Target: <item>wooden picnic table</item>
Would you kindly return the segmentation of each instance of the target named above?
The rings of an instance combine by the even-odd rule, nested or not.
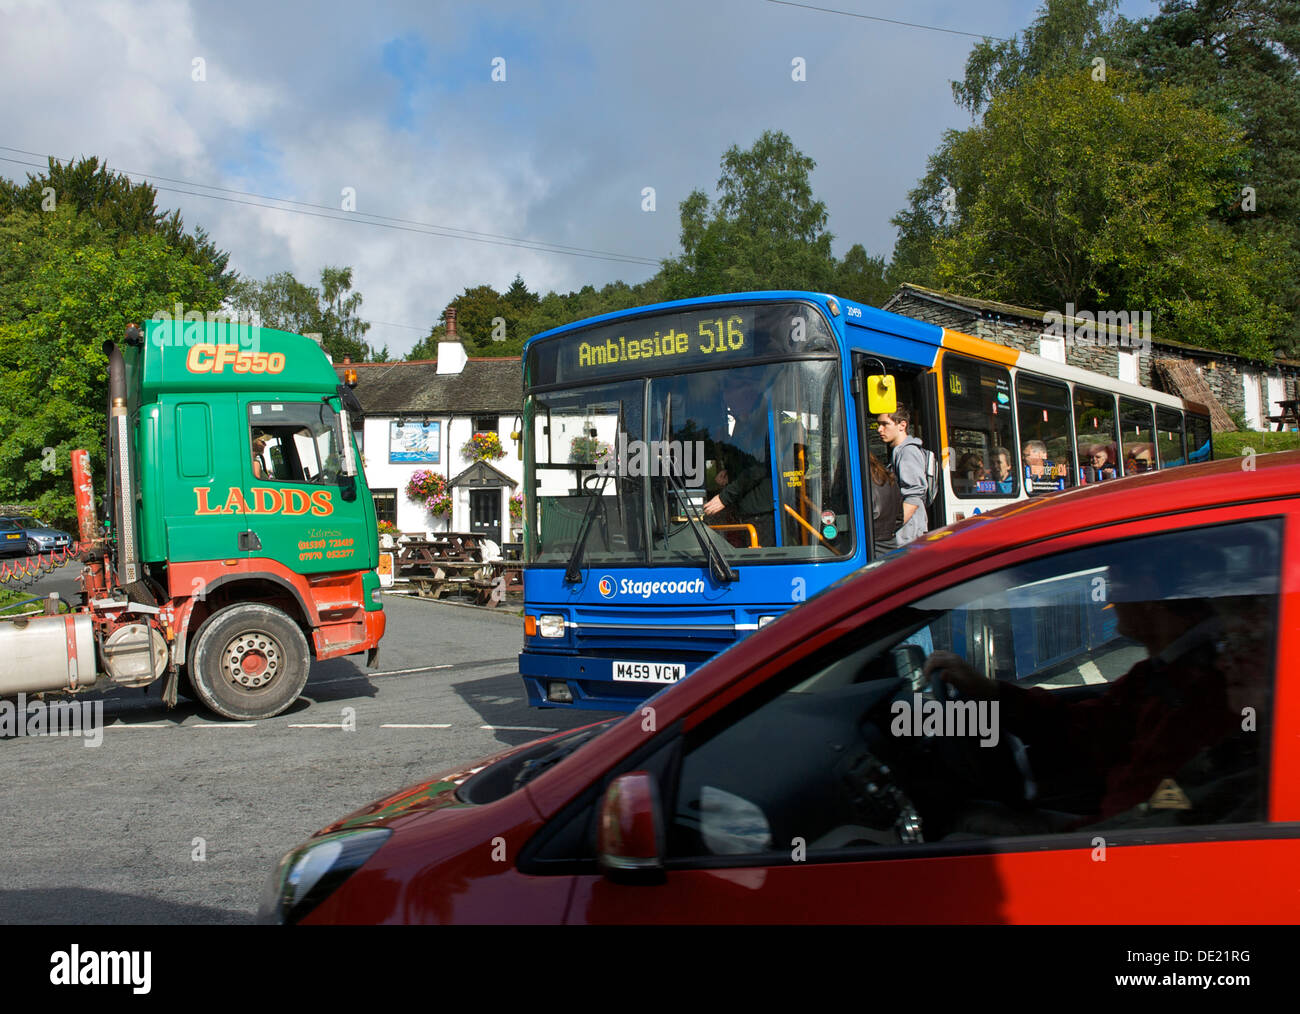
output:
[[[439,599],[449,592],[467,590],[472,593],[477,604],[495,607],[504,596],[497,589],[506,594],[522,589],[522,562],[509,560],[483,561],[483,537],[470,533],[439,533],[431,537],[417,533],[408,536],[398,560],[398,574],[409,583],[419,596]]]
[[[1276,424],[1278,433],[1283,431],[1287,426],[1300,428],[1300,399],[1291,399],[1289,400],[1279,400],[1277,403],[1281,410],[1280,414],[1268,416],[1268,421]]]
[[[450,591],[470,591],[477,605],[494,607],[510,593],[522,589],[522,566],[505,561],[477,562],[459,562],[445,561],[434,566],[430,572],[413,574],[406,579],[420,597],[439,599]]]

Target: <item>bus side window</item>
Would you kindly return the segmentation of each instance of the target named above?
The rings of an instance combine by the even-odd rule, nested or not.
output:
[[[1072,455],[1070,429],[1070,396],[1068,387],[1063,383],[1050,381],[1021,372],[1016,379],[1017,415],[1026,492],[1031,496],[1074,486],[1078,476]]]

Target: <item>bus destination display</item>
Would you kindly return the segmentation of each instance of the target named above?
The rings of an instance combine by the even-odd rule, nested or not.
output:
[[[576,358],[576,371],[564,370],[567,375],[586,373],[599,376],[610,368],[622,372],[630,364],[649,369],[750,356],[753,349],[753,312],[732,310],[728,312],[715,311],[706,316],[683,319],[686,315],[632,321],[617,329],[618,334],[610,334],[613,328],[602,328],[597,333],[579,340],[565,352]]]

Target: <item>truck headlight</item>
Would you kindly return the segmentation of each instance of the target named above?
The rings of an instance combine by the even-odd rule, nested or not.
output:
[[[363,828],[339,832],[313,839],[287,853],[280,861],[264,885],[257,921],[264,924],[295,924],[313,910],[378,851],[391,835],[391,830],[384,828]]]
[[[565,619],[562,615],[550,614],[539,615],[538,622],[538,629],[541,637],[550,638],[559,638],[564,636],[565,630]]]

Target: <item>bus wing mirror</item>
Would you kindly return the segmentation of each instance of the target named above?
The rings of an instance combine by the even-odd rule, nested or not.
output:
[[[882,414],[891,414],[897,411],[897,405],[896,384],[894,376],[886,374],[877,374],[866,376],[868,400],[868,413],[874,416]]]

